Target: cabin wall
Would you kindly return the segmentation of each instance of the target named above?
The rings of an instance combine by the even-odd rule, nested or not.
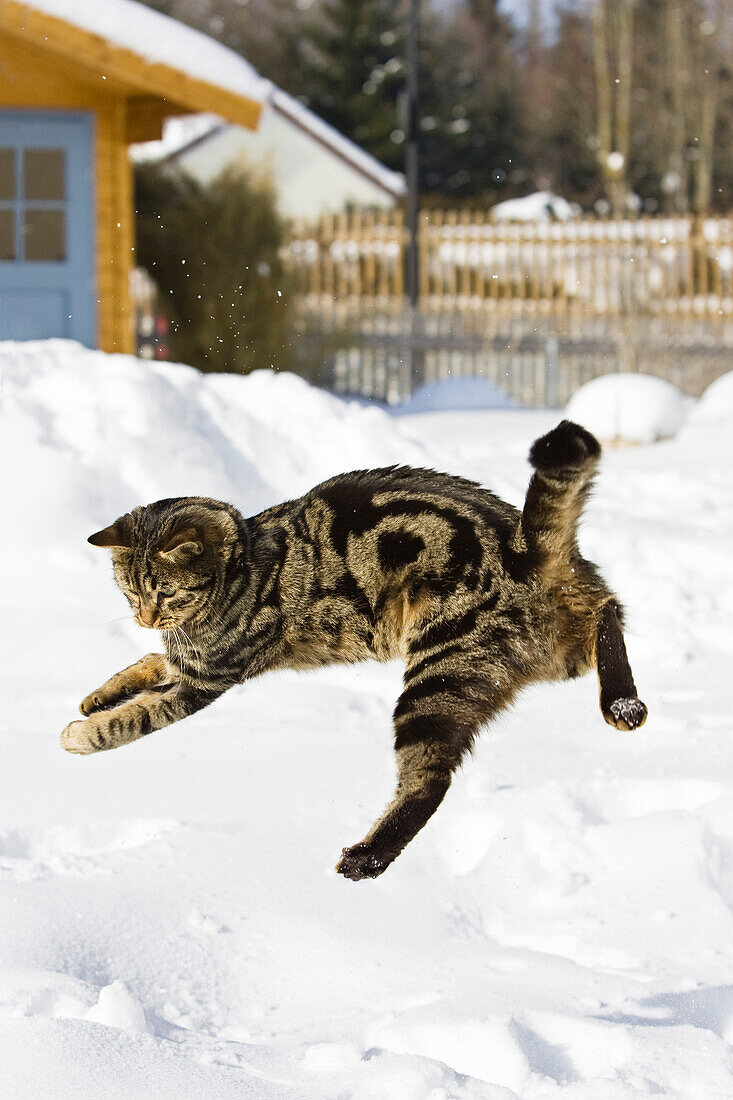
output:
[[[95,229],[97,316],[97,346],[105,351],[130,352],[134,350],[132,316],[129,286],[134,244],[132,173],[127,147],[128,119],[127,97],[119,87],[108,86],[102,74],[81,75],[83,71],[0,32],[0,109],[84,110],[93,113],[95,142]]]

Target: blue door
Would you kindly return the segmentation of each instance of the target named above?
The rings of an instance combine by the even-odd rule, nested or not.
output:
[[[0,338],[17,340],[66,337],[94,347],[96,334],[96,304],[94,270],[92,117],[90,113],[72,112],[0,111]]]

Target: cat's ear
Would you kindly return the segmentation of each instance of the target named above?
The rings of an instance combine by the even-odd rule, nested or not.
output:
[[[125,514],[108,527],[89,536],[87,540],[91,545],[109,548],[131,548],[132,542],[132,520],[130,514]]]
[[[192,557],[200,555],[203,551],[203,544],[196,528],[191,527],[175,532],[162,546],[159,553],[171,561],[180,562]]]

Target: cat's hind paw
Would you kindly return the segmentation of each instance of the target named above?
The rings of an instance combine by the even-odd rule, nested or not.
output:
[[[638,697],[616,699],[609,706],[607,710],[604,709],[603,714],[606,721],[620,731],[629,732],[641,727],[646,721],[648,714],[647,707]]]
[[[95,724],[89,721],[76,720],[68,724],[62,732],[60,740],[61,747],[68,752],[76,754],[88,755],[99,751],[105,747],[100,741],[99,737],[94,737],[96,730]]]
[[[375,878],[382,874],[396,857],[386,854],[380,854],[366,844],[361,843],[342,849],[342,856],[335,868],[338,873],[353,881],[357,881],[368,878]]]
[[[533,444],[529,456],[529,461],[536,469],[548,472],[565,469],[579,469],[589,464],[595,464],[601,452],[600,445],[595,437],[583,427],[568,420],[563,420],[560,424]]]

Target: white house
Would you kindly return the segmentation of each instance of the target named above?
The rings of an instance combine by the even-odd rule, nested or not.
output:
[[[132,154],[137,160],[157,160],[178,165],[203,183],[208,182],[230,164],[241,164],[269,176],[273,183],[279,212],[286,218],[314,218],[320,215],[339,212],[349,205],[389,207],[398,202],[405,192],[404,177],[387,168],[285,92],[271,85],[266,93],[257,131],[250,131],[209,114],[168,119],[161,140],[133,147]]]

